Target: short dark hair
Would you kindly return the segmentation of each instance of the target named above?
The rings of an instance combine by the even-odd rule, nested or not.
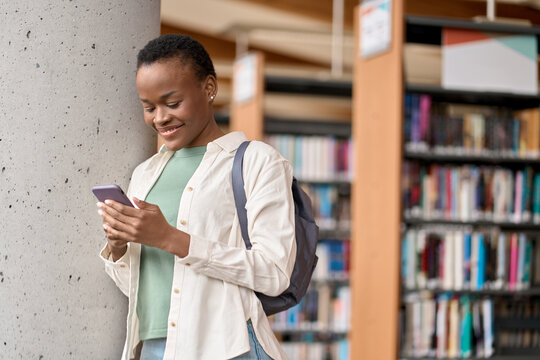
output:
[[[215,69],[208,53],[200,43],[187,35],[179,34],[165,34],[154,39],[148,42],[143,49],[140,50],[137,57],[137,70],[144,65],[149,65],[156,62],[174,59],[178,59],[182,65],[190,62],[198,79],[202,82],[209,75],[216,77]]]

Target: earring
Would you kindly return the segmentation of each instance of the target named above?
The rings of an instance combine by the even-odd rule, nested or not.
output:
[[[211,95],[210,98],[213,102],[213,99],[214,101],[215,95]]]

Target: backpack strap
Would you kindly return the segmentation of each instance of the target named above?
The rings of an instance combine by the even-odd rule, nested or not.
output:
[[[246,204],[247,200],[244,187],[243,170],[242,172],[244,154],[248,145],[249,145],[250,141],[244,141],[237,150],[234,158],[232,172],[232,185],[236,209],[238,216],[243,239],[248,250],[252,247],[248,233]]]

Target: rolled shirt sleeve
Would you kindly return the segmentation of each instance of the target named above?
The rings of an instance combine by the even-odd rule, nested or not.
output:
[[[115,262],[112,258],[112,255],[106,243],[100,253],[100,257],[104,263],[106,272],[111,278],[115,283],[120,290],[127,296],[129,296],[129,289],[130,267],[129,265],[130,261],[130,245],[129,243],[125,254],[119,259]]]

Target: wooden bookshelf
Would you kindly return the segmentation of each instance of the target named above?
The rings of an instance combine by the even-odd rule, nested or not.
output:
[[[395,0],[392,4],[392,38],[390,50],[373,58],[367,60],[357,56],[354,62],[353,99],[353,120],[352,125],[355,158],[351,205],[353,213],[352,218],[353,227],[351,241],[351,290],[354,307],[351,318],[350,359],[376,359],[393,360],[398,358],[398,333],[400,240],[400,186],[402,150],[401,141],[403,90],[402,50],[403,44],[403,3]],[[357,7],[355,22],[355,54],[358,54],[360,21]]]
[[[536,234],[539,230],[538,224],[482,221],[465,222],[404,217],[400,189],[402,162],[406,160],[434,163],[501,165],[510,168],[527,166],[538,167],[538,159],[499,156],[494,154],[480,155],[413,151],[405,150],[403,145],[404,93],[429,94],[433,101],[507,107],[515,110],[538,107],[540,103],[540,95],[522,95],[511,93],[450,90],[434,85],[407,84],[404,80],[404,43],[417,43],[441,46],[441,28],[448,27],[478,30],[540,36],[540,28],[500,24],[475,23],[471,21],[419,16],[406,16],[404,12],[413,1],[402,2],[392,1],[392,37],[390,50],[367,60],[357,55],[354,65],[353,96],[353,120],[352,129],[354,142],[355,168],[351,205],[353,213],[351,290],[354,307],[350,331],[351,359],[379,359],[383,360],[408,359],[429,359],[401,356],[399,333],[403,330],[403,317],[399,311],[404,296],[416,291],[401,289],[400,272],[401,230],[410,226],[439,225],[463,225],[475,227],[498,227],[505,230]],[[450,292],[451,293],[503,299],[540,297],[537,287],[526,290],[518,291],[493,290]],[[536,349],[520,349],[513,353],[514,349],[497,348],[492,360],[526,360],[535,358],[530,352]],[[359,35],[361,25],[357,7],[355,22],[355,54],[359,54],[358,48],[362,41]],[[508,324],[507,319],[497,319],[493,326]],[[534,320],[527,328],[538,330],[538,322]],[[515,327],[526,323],[515,320]],[[443,291],[433,290],[435,295]]]
[[[262,95],[239,107],[233,103],[230,122],[232,130],[244,130],[250,139],[261,139],[265,133],[313,134],[346,136],[351,133],[354,140],[354,179],[351,185],[352,230],[341,233],[340,237],[351,239],[351,268],[350,281],[352,310],[350,330],[347,334],[350,344],[350,359],[375,359],[379,360],[416,359],[400,356],[399,331],[402,296],[409,292],[401,289],[400,270],[401,229],[405,226],[419,226],[436,224],[481,227],[492,226],[507,230],[523,232],[538,232],[538,225],[530,223],[491,222],[487,221],[467,222],[407,218],[403,216],[401,200],[401,167],[405,159],[417,160],[426,162],[486,164],[507,166],[540,165],[538,159],[516,158],[493,155],[469,155],[406,151],[403,146],[404,96],[405,92],[431,95],[435,101],[443,101],[487,105],[507,104],[514,109],[529,108],[540,104],[540,95],[519,95],[501,92],[479,92],[442,89],[441,86],[405,84],[403,67],[404,61],[403,49],[406,41],[440,45],[441,27],[448,26],[493,31],[522,32],[523,28],[505,25],[477,24],[462,20],[405,16],[403,2],[393,1],[392,6],[392,40],[390,50],[370,59],[355,58],[353,83],[342,81],[325,81],[313,79],[293,79],[275,76],[260,76]],[[294,118],[281,118],[264,115],[263,104],[264,92],[285,92],[291,94],[345,96],[353,96],[352,124],[332,121],[305,121]],[[502,297],[536,297],[540,295],[537,288],[520,291],[491,290],[452,292],[467,295]],[[524,360],[533,359],[525,353],[510,356],[501,351],[491,360]],[[357,7],[355,22],[356,54],[358,54],[360,20]],[[540,32],[537,28],[531,28],[528,33],[539,36]]]
[[[261,93],[242,103],[233,102],[231,106],[230,131],[244,131],[249,139],[263,140],[265,135],[292,135],[295,139],[308,137],[344,139],[350,138],[352,133],[350,119],[346,121],[342,118],[321,118],[317,113],[318,109],[331,115],[332,111],[325,112],[324,105],[321,100],[335,99],[343,105],[342,99],[350,98],[352,91],[352,81],[321,80],[317,79],[286,77],[271,75],[257,77],[257,89],[261,89]],[[348,331],[343,331],[342,327],[334,328],[331,319],[328,327],[318,328],[308,320],[304,323],[299,323],[297,328],[287,328],[282,325],[283,319],[275,317],[274,330],[283,343],[300,343],[316,345],[322,343],[335,344],[340,343],[347,339]],[[340,178],[303,178],[301,174],[294,174],[300,184],[310,187],[331,187],[336,190],[338,197],[351,197],[351,181]],[[349,276],[340,276],[345,273],[330,274],[328,278],[312,278],[311,290],[318,291],[322,288],[330,289],[331,297],[328,312],[331,313],[332,301],[341,288],[350,286]],[[319,239],[327,245],[331,244],[345,247],[350,238],[350,227],[340,224],[326,228],[320,227]],[[293,103],[292,113],[283,115],[275,115],[266,100],[278,93],[283,101]],[[315,103],[313,108],[306,107],[306,98],[312,98]],[[263,74],[262,65],[258,65],[258,74]],[[265,64],[261,54],[256,55],[261,58],[259,64]],[[296,104],[297,99],[301,99],[300,103]]]
[[[532,289],[520,290],[458,290],[436,289],[416,289],[414,290],[406,289],[402,291],[403,295],[418,293],[427,292],[435,294],[448,293],[459,295],[477,295],[481,296],[484,295],[488,296],[507,297],[519,297],[536,296],[540,296],[540,288],[530,288]],[[533,323],[535,326],[540,324],[538,321]],[[526,327],[524,324],[524,328]]]

